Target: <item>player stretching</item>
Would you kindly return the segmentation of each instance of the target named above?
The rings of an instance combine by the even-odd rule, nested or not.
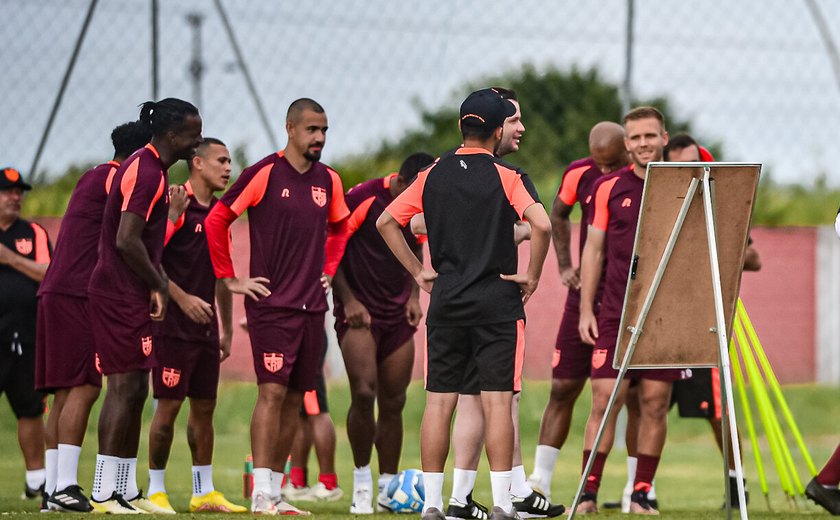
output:
[[[230,155],[224,143],[217,139],[206,136],[189,162],[190,177],[183,187],[188,197],[186,211],[173,222],[171,211],[162,261],[163,268],[170,278],[169,285],[170,306],[163,322],[155,327],[158,366],[152,372],[153,394],[158,401],[149,434],[149,499],[163,509],[175,514],[165,490],[164,478],[173,438],[175,421],[185,397],[190,397],[187,435],[192,457],[192,475],[193,491],[189,506],[190,511],[246,512],[246,508],[230,503],[213,485],[211,466],[214,440],[213,420],[221,362],[229,357],[232,338],[232,298],[226,287],[215,278],[204,231],[204,219],[218,200],[213,193],[224,189],[230,177],[231,163]],[[218,313],[214,301],[218,302]]]
[[[335,326],[350,382],[351,403],[347,418],[347,428],[354,459],[353,499],[350,512],[354,514],[373,514],[373,484],[370,466],[371,453],[375,442],[378,455],[379,469],[377,509],[384,510],[388,501],[383,492],[398,470],[403,436],[402,412],[406,398],[406,389],[410,381],[414,357],[413,337],[422,314],[419,303],[419,288],[388,248],[376,228],[376,221],[385,209],[415,178],[419,170],[431,164],[435,159],[426,153],[418,153],[406,158],[399,171],[384,178],[369,180],[349,190],[345,197],[351,212],[348,228],[352,235],[333,284],[336,322]],[[416,257],[422,258],[422,245],[409,231],[405,230],[404,235]],[[379,411],[378,417],[374,417],[375,404]]]
[[[443,520],[443,470],[449,446],[451,418],[464,382],[467,363],[474,362],[478,371],[494,506],[491,519],[517,518],[510,495],[514,434],[511,406],[513,391],[520,389],[521,362],[524,351],[524,303],[536,289],[548,246],[550,224],[541,203],[526,186],[531,181],[493,156],[502,138],[505,119],[515,114],[515,106],[490,88],[472,93],[460,106],[460,123],[464,146],[441,157],[436,164],[420,173],[414,183],[387,208],[376,224],[389,247],[423,289],[432,293],[427,320],[428,333],[426,386],[427,400],[421,430],[421,455],[426,493],[423,515],[424,520]],[[401,226],[407,225],[413,215],[424,211],[433,270],[426,270],[406,243]],[[514,242],[514,222],[525,217],[532,226],[528,274],[516,274],[518,253]]]
[[[349,211],[345,203],[343,187],[338,173],[319,161],[326,137],[327,117],[322,107],[312,99],[304,98],[291,103],[286,116],[287,145],[284,150],[270,155],[245,170],[206,218],[206,232],[215,273],[232,292],[246,294],[245,308],[258,386],[258,395],[251,422],[251,442],[254,461],[254,482],[251,511],[263,514],[308,514],[282,500],[281,489],[283,471],[297,427],[304,392],[315,388],[323,344],[324,317],[327,305],[324,289],[335,272],[346,242],[345,227]],[[231,259],[228,234],[229,225],[247,209],[249,214],[250,250],[250,273],[254,278],[236,278]]]
[[[201,141],[202,122],[196,107],[180,99],[170,98],[161,101],[143,103],[139,120],[151,130],[152,142],[135,152],[121,164],[114,176],[103,215],[97,262],[92,273],[89,288],[89,317],[102,372],[109,380],[99,419],[99,451],[97,456],[91,504],[95,511],[105,513],[165,512],[147,499],[137,487],[136,468],[143,405],[147,396],[149,372],[156,364],[151,322],[163,320],[168,300],[167,279],[160,266],[168,212],[168,168],[180,159],[188,159]]]
[[[117,126],[110,135],[114,149],[113,160],[95,167],[83,174],[76,185],[63,218],[52,261],[39,290],[39,315],[36,348],[36,387],[55,394],[46,425],[47,448],[46,456],[48,508],[76,512],[88,512],[91,508],[89,500],[78,484],[77,467],[91,409],[100,392],[102,379],[94,351],[94,339],[88,312],[88,285],[96,260],[104,208],[117,168],[129,155],[149,142],[151,135],[149,129],[138,121]]]

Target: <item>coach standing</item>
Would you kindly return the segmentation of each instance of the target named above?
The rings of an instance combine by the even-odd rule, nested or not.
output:
[[[21,219],[20,213],[25,191],[31,190],[31,186],[23,181],[19,172],[12,168],[5,168],[0,175],[0,393],[5,392],[18,422],[18,437],[26,467],[25,496],[29,498],[39,497],[45,481],[44,459],[45,433],[42,417],[46,394],[36,391],[34,386],[37,291],[51,258],[51,245],[46,231],[38,224]]]

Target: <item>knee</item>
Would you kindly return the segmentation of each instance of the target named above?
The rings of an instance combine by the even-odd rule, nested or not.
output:
[[[199,400],[195,399],[190,401],[190,414],[194,419],[203,420],[208,420],[212,418],[215,409],[216,401],[214,400]]]
[[[406,401],[406,397],[405,393],[394,396],[384,397],[379,400],[379,408],[380,416],[386,415],[389,416],[400,416],[405,405]]]
[[[117,378],[113,377],[108,381],[108,394],[112,395],[127,405],[133,407],[142,407],[148,395],[148,375],[145,373],[133,374],[123,374],[124,377]]]
[[[281,405],[286,397],[286,388],[278,384],[260,384],[258,391],[258,400],[260,403],[272,405]]]
[[[641,414],[645,419],[660,422],[665,421],[669,410],[669,401],[661,398],[651,398],[642,400]]]
[[[155,424],[155,427],[150,430],[150,436],[152,441],[159,441],[157,442],[165,441],[171,439],[174,435],[174,424],[167,422],[159,422]]]
[[[569,408],[573,406],[583,387],[583,383],[576,380],[554,380],[551,387],[549,402],[550,406],[561,409]]]
[[[352,397],[352,406],[357,409],[367,412],[371,412],[373,411],[376,399],[376,391],[374,387],[366,385],[361,388],[354,390]],[[380,402],[380,408],[384,403]]]

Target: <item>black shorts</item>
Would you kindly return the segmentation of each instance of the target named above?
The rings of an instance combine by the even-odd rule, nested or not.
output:
[[[46,401],[46,393],[39,391],[35,389],[35,344],[22,344],[19,349],[11,346],[10,342],[4,342],[0,347],[0,394],[5,393],[13,412],[17,418],[33,418],[40,417],[44,412]]]
[[[689,418],[721,419],[721,399],[719,379],[719,370],[715,368],[695,368],[693,369],[685,369],[687,379],[678,380],[674,382],[671,400],[671,406],[677,404],[680,417]]]
[[[467,379],[478,377],[478,391],[519,391],[521,387],[521,374],[524,355],[524,319],[510,322],[465,326],[427,326],[427,346],[425,370],[425,386],[427,391],[442,393],[466,393],[467,385],[475,385]],[[472,364],[475,368],[472,377],[470,370]]]
[[[300,416],[302,417],[318,415],[322,413],[328,413],[327,392],[324,375],[324,367],[327,349],[328,345],[326,331],[324,333],[324,344],[320,360],[320,368],[317,380],[315,385],[315,389],[305,392],[303,403],[300,408]]]

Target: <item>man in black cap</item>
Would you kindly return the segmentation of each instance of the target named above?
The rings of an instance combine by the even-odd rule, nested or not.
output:
[[[44,276],[51,257],[51,245],[46,231],[38,224],[21,219],[20,214],[24,193],[32,187],[23,181],[19,172],[12,168],[4,168],[0,174],[0,393],[5,393],[18,422],[18,437],[26,467],[25,497],[41,499],[46,475],[44,463],[45,435],[42,417],[46,395],[35,390],[35,335],[38,286]]]
[[[423,520],[443,520],[443,471],[449,447],[451,420],[469,363],[474,361],[478,370],[494,507],[490,519],[518,518],[511,502],[510,493],[513,447],[512,394],[519,387],[524,346],[524,303],[536,289],[549,244],[550,222],[531,182],[520,170],[514,169],[493,156],[502,140],[504,120],[515,113],[515,107],[491,88],[471,93],[461,106],[459,122],[464,146],[440,157],[432,166],[420,172],[414,182],[388,206],[376,223],[390,249],[424,291],[432,292],[427,321],[426,405],[421,431],[421,455],[425,492]],[[401,229],[418,213],[425,213],[432,269],[425,269],[406,243]],[[528,272],[517,275],[517,249],[514,242],[514,223],[524,217],[532,226]]]

